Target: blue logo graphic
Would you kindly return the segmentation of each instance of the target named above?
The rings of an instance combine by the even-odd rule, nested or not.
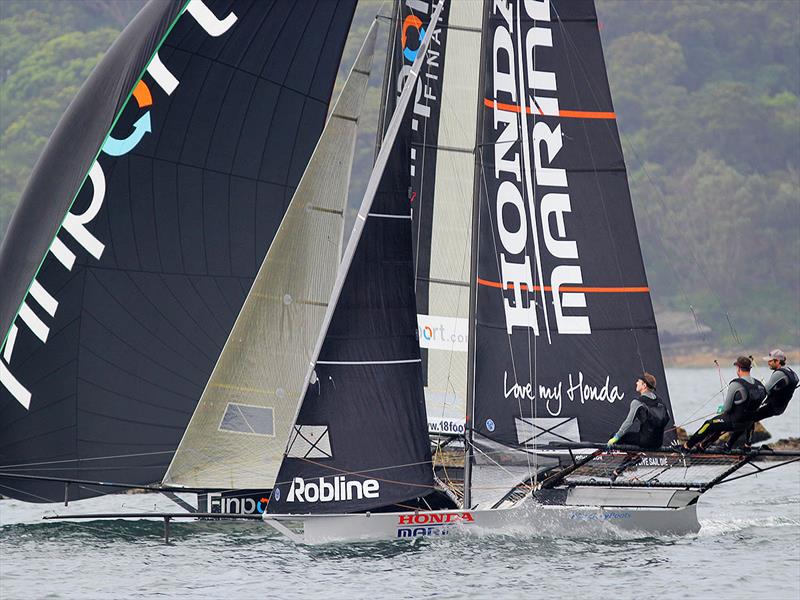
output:
[[[280,501],[281,493],[280,494],[280,489],[276,487],[273,492],[274,500],[276,501]]]
[[[149,110],[133,124],[133,131],[127,138],[119,139],[109,135],[102,148],[103,152],[112,156],[120,156],[129,152],[141,141],[145,134],[152,131],[150,116]]]
[[[493,420],[491,419],[487,419],[486,422],[486,427],[489,432],[493,432],[495,429],[495,424]]]

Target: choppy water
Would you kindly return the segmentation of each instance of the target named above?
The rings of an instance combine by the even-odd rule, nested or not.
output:
[[[172,545],[161,542],[162,523],[149,521],[41,522],[42,514],[64,508],[27,505],[11,500],[0,500],[0,598],[119,598],[126,597],[206,598],[261,597],[292,598],[455,598],[472,597],[517,598],[738,598],[800,599],[800,465],[795,464],[763,475],[723,485],[703,496],[698,511],[703,528],[698,535],[679,537],[622,537],[610,534],[606,538],[566,539],[537,536],[535,526],[514,536],[446,537],[426,540],[317,547],[296,547],[270,534],[258,523],[179,523],[172,525]],[[720,387],[716,373],[709,370],[671,370],[668,375],[678,421],[683,421]],[[70,512],[85,511],[173,509],[171,502],[155,494],[99,498],[69,505]],[[795,400],[786,415],[766,422],[776,438],[800,435],[800,401]],[[712,411],[718,402],[712,399],[695,417]]]

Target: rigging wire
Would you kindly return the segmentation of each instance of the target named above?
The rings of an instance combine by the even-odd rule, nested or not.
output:
[[[168,454],[174,454],[173,450],[168,451],[164,451],[141,453],[137,453],[117,455],[111,455],[95,457],[56,460],[54,461],[45,461],[26,463],[21,463],[5,465],[0,465],[0,469],[15,469],[23,467],[28,467],[44,465],[49,465],[87,461],[119,459]]]

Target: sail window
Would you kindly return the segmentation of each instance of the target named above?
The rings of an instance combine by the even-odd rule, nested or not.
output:
[[[287,452],[288,458],[332,458],[332,453],[330,444],[329,427],[322,425],[302,425],[294,427]]]
[[[274,417],[273,408],[253,406],[234,403],[228,403],[226,409],[219,426],[219,430],[238,433],[267,436],[274,436]]]
[[[552,442],[581,442],[577,419],[573,417],[561,418],[522,418],[516,417],[515,422],[519,445],[546,444]]]

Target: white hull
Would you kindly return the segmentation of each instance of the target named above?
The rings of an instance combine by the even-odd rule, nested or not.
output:
[[[542,505],[529,497],[512,507],[492,509],[374,513],[315,515],[265,515],[264,521],[297,543],[312,544],[388,540],[447,535],[517,535],[573,537],[609,537],[635,535],[681,535],[699,532],[700,526],[696,512],[696,503],[684,504],[671,508],[670,504],[676,504],[674,498],[676,490],[658,490],[670,494],[673,499],[662,506],[653,506],[656,502],[644,502],[639,506],[630,506],[630,491],[626,492],[625,506],[595,505]],[[582,496],[588,496],[593,490],[587,490]],[[610,501],[606,490],[604,501]]]

